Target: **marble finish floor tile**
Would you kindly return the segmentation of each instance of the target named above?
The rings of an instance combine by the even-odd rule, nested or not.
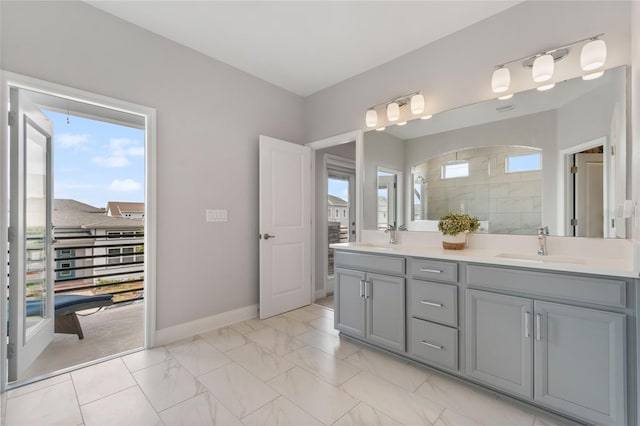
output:
[[[8,399],[14,398],[18,396],[24,395],[56,384],[65,382],[71,380],[71,375],[68,373],[60,375],[48,379],[42,380],[23,386],[7,391],[5,395]]]
[[[242,346],[247,343],[247,338],[241,333],[231,327],[226,327],[215,330],[206,333],[200,334],[201,338],[210,344],[219,351],[224,352]],[[251,332],[256,331],[252,328],[247,326]]]
[[[470,418],[482,424],[508,425],[515,426],[521,425],[532,426],[535,415],[524,411],[514,404],[498,399],[493,395],[459,381],[444,376],[440,374],[433,374],[415,393],[419,395],[436,402],[462,415]]]
[[[359,403],[356,407],[351,410],[332,425],[337,426],[360,426],[364,425],[371,426],[401,426],[401,424],[388,416],[378,411],[363,403]]]
[[[71,375],[77,394],[79,402],[82,405],[125,389],[137,384],[121,358],[117,358],[72,372]]]
[[[341,417],[358,404],[358,401],[346,393],[318,378],[298,367],[294,368],[268,382],[274,389],[310,414],[317,419],[326,424],[331,424]]]
[[[408,362],[383,353],[378,351],[363,348],[345,359],[345,361],[399,386],[404,388],[412,392],[425,382],[431,374],[426,369],[415,366]]]
[[[444,406],[417,395],[387,381],[379,378],[368,372],[362,372],[339,387],[352,396],[373,407],[394,419],[408,425],[423,424],[429,425],[433,424],[444,410]]]
[[[261,330],[255,331],[247,335],[248,338],[259,345],[276,354],[282,356],[288,353],[301,348],[305,346],[305,344],[294,338],[268,327]]]
[[[264,320],[263,323],[270,327],[283,333],[293,337],[312,330],[312,328],[304,323],[299,321],[283,315],[272,317]]]
[[[284,317],[298,321],[303,323],[308,322],[321,316],[318,312],[310,312],[309,310],[301,309],[290,311],[281,315]]]
[[[261,320],[257,319],[246,320],[246,321],[230,325],[232,329],[244,335],[248,334],[261,329],[265,328],[266,326]]]
[[[65,381],[11,398],[7,400],[4,426],[20,425],[30,426],[35,425],[80,425],[83,421],[72,381]]]
[[[115,425],[122,426],[126,425],[135,426],[143,425],[148,426],[161,426],[162,422],[154,409],[138,386],[134,386],[125,390],[82,406],[81,408],[85,426],[104,426]]]
[[[298,426],[302,425],[307,426],[319,426],[323,424],[306,412],[285,398],[281,396],[258,410],[242,419],[243,423],[247,426],[268,426],[272,425],[285,426]]]
[[[131,372],[134,372],[147,367],[167,361],[170,357],[169,352],[163,347],[160,347],[151,349],[139,351],[135,353],[122,357],[124,363]]]
[[[306,346],[285,356],[285,358],[302,368],[335,386],[337,386],[343,383],[360,372],[359,368],[355,366],[330,355],[316,348],[310,346]]]
[[[578,423],[550,416],[540,414],[536,414],[533,426],[572,426],[579,425]]]
[[[349,341],[345,338],[313,329],[313,330],[295,337],[299,340],[307,344],[317,348],[329,354],[338,358],[343,359],[358,351],[361,347]]]
[[[462,415],[452,410],[447,408],[443,412],[438,419],[434,425],[435,426],[482,426],[483,424],[476,421],[468,417]]]
[[[160,417],[166,426],[191,425],[212,425],[235,426],[242,426],[242,423],[227,409],[208,392],[205,392],[165,410],[160,413]]]
[[[254,343],[250,343],[241,347],[232,350],[226,353],[231,359],[261,380],[266,381],[292,368],[294,364],[286,359],[277,355]]]
[[[171,406],[191,398],[205,391],[204,387],[194,378],[192,374],[175,359],[171,359],[167,361],[133,373],[136,380],[147,397],[155,409],[159,411],[163,410]]]
[[[194,376],[198,376],[230,363],[230,359],[201,338],[196,336],[196,337],[173,344],[166,347],[176,360]]]
[[[238,418],[242,418],[278,397],[278,393],[262,381],[258,379],[236,363],[232,363],[199,377],[199,381],[207,388],[209,392]]]
[[[308,322],[309,325],[317,329],[326,333],[331,334],[338,336],[340,332],[334,328],[334,320],[323,316],[318,318],[317,318]]]

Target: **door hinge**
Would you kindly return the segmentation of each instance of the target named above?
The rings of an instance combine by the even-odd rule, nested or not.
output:
[[[570,173],[572,174],[576,174],[578,170],[578,167],[576,166],[572,166],[570,169]]]
[[[611,156],[614,156],[615,154],[615,146],[611,146],[610,148]]]
[[[13,126],[16,122],[16,116],[15,111],[9,111],[8,114],[8,124],[9,126]]]
[[[611,221],[611,228],[615,228],[615,218],[612,218]]]
[[[8,242],[10,243],[14,241],[15,241],[15,231],[14,227],[10,227],[12,226],[8,227]]]
[[[574,218],[572,218],[570,222],[571,226],[578,226],[578,220]]]
[[[7,358],[10,359],[14,357],[15,355],[15,344],[13,343],[8,343],[7,346]]]

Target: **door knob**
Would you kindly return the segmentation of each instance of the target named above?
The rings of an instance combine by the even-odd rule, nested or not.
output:
[[[275,238],[275,235],[271,235],[267,233],[265,233],[263,237],[266,241],[267,240],[271,238]]]

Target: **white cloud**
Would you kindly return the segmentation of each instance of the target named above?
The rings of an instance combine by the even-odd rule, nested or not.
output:
[[[131,192],[139,190],[143,187],[140,183],[128,178],[123,180],[115,179],[110,185],[108,189],[112,191],[123,192]]]
[[[125,167],[131,165],[131,163],[126,157],[118,156],[112,157],[96,157],[92,158],[92,162],[104,167],[111,168],[116,168]]]
[[[144,148],[142,142],[126,138],[111,138],[109,142],[111,154],[115,156],[144,156]]]
[[[81,148],[89,142],[89,134],[63,134],[55,135],[55,140],[61,148]]]

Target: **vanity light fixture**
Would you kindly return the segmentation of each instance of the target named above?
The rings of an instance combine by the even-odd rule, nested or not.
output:
[[[501,100],[507,100],[512,98],[514,94],[512,93],[509,94],[501,96],[500,96],[496,99]]]
[[[434,116],[431,114],[426,115],[419,118],[422,120],[427,120],[432,118]]]
[[[550,83],[548,84],[542,85],[536,88],[539,91],[546,91],[552,89],[554,86],[555,88],[555,83]]]
[[[603,75],[604,70],[597,70],[605,65],[607,53],[606,42],[600,38],[605,34],[600,34],[576,41],[559,47],[503,63],[495,67],[491,79],[491,85],[493,93],[500,94],[509,91],[510,79],[510,72],[507,66],[520,61],[525,68],[531,68],[532,80],[537,83],[547,83],[538,87],[539,91],[549,90],[556,85],[552,81],[555,70],[555,63],[566,57],[570,51],[570,47],[579,44],[583,44],[580,56],[581,70],[590,72],[581,77],[585,80],[595,79]],[[512,94],[505,94],[497,98],[502,100],[511,98]]]
[[[425,99],[421,92],[417,91],[406,95],[401,96],[373,106],[368,109],[366,113],[365,120],[366,126],[372,128],[378,126],[378,108],[384,106],[387,120],[390,122],[394,122],[399,120],[401,115],[401,108],[408,104],[412,115],[418,115],[424,113],[425,109]]]
[[[383,131],[387,128],[383,126],[384,127],[377,128],[376,131]]]
[[[403,122],[397,123],[398,126],[403,126],[407,124],[407,122],[405,121]]]

